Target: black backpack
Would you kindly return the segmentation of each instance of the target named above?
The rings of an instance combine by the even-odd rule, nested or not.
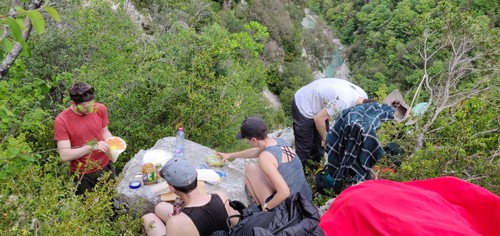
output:
[[[258,205],[254,204],[244,209],[244,204],[238,201],[230,201],[230,206],[239,211],[241,215],[235,215],[229,216],[226,222],[228,226],[229,231],[220,230],[215,232],[213,232],[211,236],[254,236],[254,228],[267,228],[269,225],[273,217],[273,212],[268,212],[262,211]],[[240,218],[240,220],[234,227],[230,227],[230,218]]]
[[[229,233],[222,230],[214,232],[211,236],[270,236],[274,235],[285,236],[307,236],[311,235],[318,236],[322,236],[325,234],[318,225],[320,221],[319,213],[316,207],[308,200],[299,193],[296,193],[286,199],[270,212],[265,212],[261,211],[258,205],[253,204],[252,206],[245,208],[240,211],[241,215],[235,216],[229,216],[227,221]],[[237,217],[241,218],[240,222],[230,229],[230,218]],[[236,210],[237,208],[232,205],[231,206]]]

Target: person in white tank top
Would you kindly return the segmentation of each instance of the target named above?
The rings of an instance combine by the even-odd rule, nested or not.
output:
[[[363,102],[368,97],[365,91],[358,86],[346,80],[335,78],[318,79],[299,89],[295,94],[292,103],[292,107],[293,127],[295,139],[295,145],[297,153],[303,162],[303,166],[307,165],[306,159],[311,159],[315,162],[320,162],[324,152],[323,148],[323,144],[327,134],[327,121],[330,117],[334,117],[343,110],[354,106]]]

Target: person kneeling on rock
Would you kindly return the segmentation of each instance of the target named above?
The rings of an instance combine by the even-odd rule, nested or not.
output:
[[[254,201],[261,206],[263,210],[270,210],[278,205],[288,197],[299,191],[308,201],[312,201],[312,192],[306,180],[301,161],[291,146],[284,140],[280,138],[270,138],[267,134],[267,125],[265,121],[258,117],[251,117],[244,120],[236,137],[238,139],[245,139],[253,148],[247,149],[239,152],[229,153],[216,153],[226,160],[232,158],[258,158],[258,163],[249,164],[245,169],[245,182],[247,189]]]

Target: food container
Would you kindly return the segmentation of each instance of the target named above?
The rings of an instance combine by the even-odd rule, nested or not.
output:
[[[207,158],[207,162],[209,166],[214,167],[222,167],[224,165],[224,161],[222,161],[222,157],[218,155],[208,155]]]
[[[129,187],[132,189],[136,189],[140,187],[141,186],[141,182],[137,181],[132,181],[129,183]]]
[[[155,165],[152,163],[148,162],[143,165],[142,174],[143,172],[143,181],[144,185],[149,185],[158,183],[157,182],[157,174]]]

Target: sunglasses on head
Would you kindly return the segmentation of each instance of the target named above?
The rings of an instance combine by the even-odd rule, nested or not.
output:
[[[90,89],[74,94],[71,96],[76,96],[85,97],[89,95],[93,95],[94,93],[94,89],[92,86]]]

